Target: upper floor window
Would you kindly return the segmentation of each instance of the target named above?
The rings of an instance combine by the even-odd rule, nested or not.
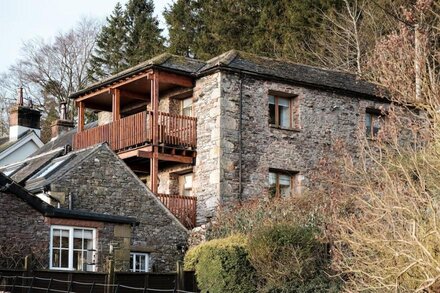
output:
[[[145,253],[131,252],[130,255],[130,271],[133,272],[148,272],[149,270],[149,254]]]
[[[269,95],[269,124],[272,126],[289,129],[296,128],[298,127],[298,114],[296,110],[296,97],[285,97],[273,95]]]
[[[50,268],[53,269],[68,270],[91,271],[95,270],[94,260],[96,259],[95,253],[96,243],[96,230],[94,229],[70,227],[66,226],[52,226],[51,229],[50,254]]]
[[[181,195],[190,196],[192,195],[193,179],[193,173],[188,173],[180,176],[179,179],[180,191]]]
[[[191,97],[181,100],[181,115],[188,116],[192,116],[193,112],[192,109],[193,105],[192,101],[192,97]]]
[[[274,170],[269,170],[269,192],[272,197],[287,197],[291,195],[295,192],[299,192],[299,182],[300,178],[298,172],[294,172]]]
[[[367,137],[372,138],[377,137],[377,136],[383,125],[383,115],[377,110],[368,110],[368,108],[365,114],[365,122],[364,120],[365,128],[365,132]]]

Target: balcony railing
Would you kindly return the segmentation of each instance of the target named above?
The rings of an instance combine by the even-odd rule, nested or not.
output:
[[[99,126],[76,133],[73,139],[73,149],[82,149],[100,143],[107,142],[112,150],[119,151],[139,146],[151,144],[153,135],[152,123],[153,111],[144,111],[104,125]],[[159,135],[159,143],[178,147],[189,148],[196,148],[196,132],[197,118],[160,112],[159,113],[158,119]]]
[[[189,229],[195,228],[196,221],[197,198],[193,196],[173,195],[161,194],[157,194],[157,196],[162,203],[169,209],[172,214],[176,216],[183,225]]]

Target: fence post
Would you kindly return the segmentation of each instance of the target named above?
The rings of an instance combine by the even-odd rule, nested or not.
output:
[[[179,290],[184,290],[184,272],[183,265],[182,261],[177,261],[176,268],[176,289]]]
[[[113,285],[115,280],[114,271],[114,262],[111,258],[109,261],[108,259],[108,288],[107,293],[113,292],[112,291],[112,285]]]

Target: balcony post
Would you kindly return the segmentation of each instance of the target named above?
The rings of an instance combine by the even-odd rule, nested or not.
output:
[[[121,116],[120,115],[120,90],[116,88],[111,90],[112,98],[112,120],[115,121],[120,120]]]
[[[158,156],[158,133],[159,135],[158,126],[159,128],[158,121],[159,95],[159,87],[158,76],[155,71],[152,76],[151,83],[151,100],[153,116],[152,123],[153,135],[152,133],[153,152],[152,157],[150,161],[150,169],[151,191],[157,195],[158,189],[158,161],[159,163]]]
[[[85,111],[84,103],[85,102],[81,101],[77,103],[78,111],[78,124],[77,131],[78,133],[83,131],[84,129],[84,109]]]

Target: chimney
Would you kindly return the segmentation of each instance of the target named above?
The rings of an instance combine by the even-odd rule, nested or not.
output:
[[[56,120],[51,126],[52,134],[52,136],[51,140],[55,139],[59,136],[73,129],[74,127],[74,122],[70,120],[67,119],[67,103],[65,102],[61,102],[60,107],[60,119]]]
[[[23,88],[21,86],[18,90],[17,104],[11,109],[10,116],[10,122],[9,141],[16,141],[24,133],[29,130],[33,130],[39,137],[41,133],[40,126],[40,121],[41,113],[37,110],[33,108],[31,102],[29,106],[24,106],[23,92]]]

